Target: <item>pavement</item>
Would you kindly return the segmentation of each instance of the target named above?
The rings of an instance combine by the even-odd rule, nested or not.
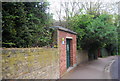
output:
[[[69,72],[64,75],[61,79],[111,79],[110,72],[110,68],[111,64],[115,58],[115,56],[109,56],[111,57],[101,58],[96,59],[98,60],[91,61],[87,63],[83,64],[80,64],[75,68]]]
[[[110,72],[112,79],[119,79],[120,81],[120,56],[116,56],[115,59],[115,60],[111,67]]]

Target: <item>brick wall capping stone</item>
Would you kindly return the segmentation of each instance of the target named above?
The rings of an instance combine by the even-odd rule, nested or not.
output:
[[[77,35],[77,33],[69,29],[59,26],[51,26],[53,27],[48,27],[50,28],[60,30],[71,33]]]

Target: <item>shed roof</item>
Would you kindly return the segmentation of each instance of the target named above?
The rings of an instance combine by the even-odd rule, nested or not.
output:
[[[74,34],[78,34],[77,33],[69,29],[59,26],[53,26],[48,28],[54,28],[60,30],[67,32]]]

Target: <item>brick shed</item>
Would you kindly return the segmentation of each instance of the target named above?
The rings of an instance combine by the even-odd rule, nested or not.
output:
[[[52,27],[49,27],[55,31],[53,35],[53,41],[54,39],[53,46],[59,47],[58,48],[60,56],[60,64],[59,62],[60,70],[60,77],[64,75],[65,73],[69,71],[77,65],[76,60],[76,35],[77,33],[70,30],[66,28],[60,26],[56,26]]]

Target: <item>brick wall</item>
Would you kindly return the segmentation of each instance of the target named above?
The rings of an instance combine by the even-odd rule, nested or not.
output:
[[[6,48],[2,50],[2,78],[7,79],[55,79],[59,78],[59,56],[58,49],[52,48],[47,49],[43,48],[16,48],[10,49]]]
[[[76,63],[76,35],[66,32],[65,32],[61,30],[56,31],[58,32],[58,43],[60,54],[60,76],[64,75],[64,74],[67,70],[66,63],[66,37],[72,37],[71,43],[70,47],[71,45],[70,49],[71,48],[70,54],[71,56],[71,60],[70,58],[71,62],[71,64],[73,67]],[[62,44],[62,38],[64,38],[65,40],[64,39],[64,44]]]

